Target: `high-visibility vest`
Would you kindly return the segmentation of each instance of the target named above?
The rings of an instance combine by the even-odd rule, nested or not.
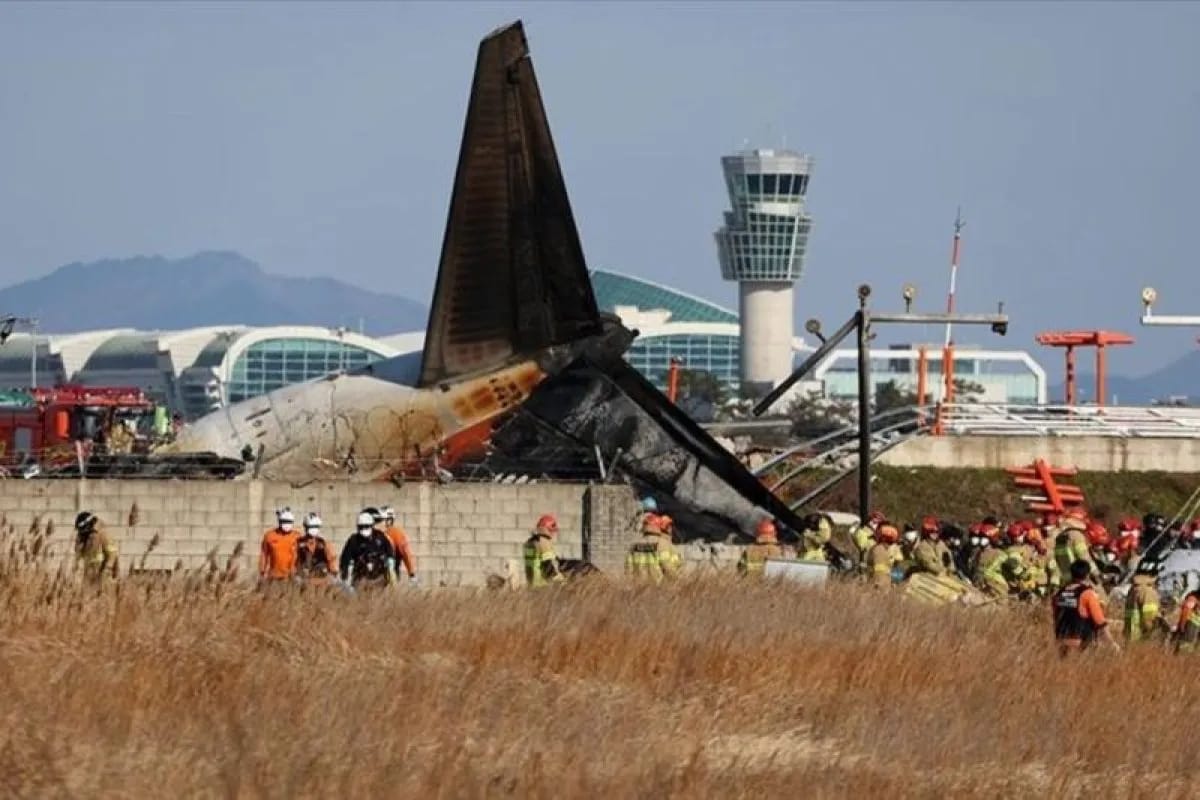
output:
[[[1131,592],[1125,608],[1125,632],[1128,642],[1136,642],[1142,640],[1146,632],[1146,628],[1154,624],[1158,617],[1160,608],[1153,594],[1146,602],[1139,603],[1134,601],[1133,593],[1138,588],[1135,586]]]
[[[553,550],[549,548],[544,551],[539,549],[537,539],[540,537],[534,536],[526,541],[523,552],[526,576],[528,585],[535,588],[548,585],[551,581],[558,582],[562,580],[561,575],[555,575],[548,580],[545,574],[547,564],[552,564],[558,559]]]
[[[630,547],[626,559],[626,570],[631,576],[647,579],[657,583],[663,579],[663,572],[656,543],[644,541],[636,543]]]
[[[765,569],[765,563],[768,558],[781,556],[782,551],[778,544],[766,542],[757,542],[747,546],[744,550],[738,566],[740,572],[746,575],[761,575]]]

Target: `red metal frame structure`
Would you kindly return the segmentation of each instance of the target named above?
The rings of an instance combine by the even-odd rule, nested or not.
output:
[[[1078,487],[1055,479],[1075,476],[1078,471],[1074,468],[1062,468],[1052,467],[1043,459],[1038,458],[1030,467],[1010,467],[1005,470],[1012,478],[1018,489],[1040,489],[1044,495],[1026,495],[1021,498],[1027,502],[1027,508],[1030,512],[1037,513],[1052,511],[1060,513],[1072,507],[1082,507],[1084,503],[1083,491]]]
[[[1106,347],[1134,344],[1134,339],[1127,334],[1101,330],[1092,331],[1051,331],[1040,333],[1035,337],[1037,342],[1043,346],[1060,347],[1065,348],[1066,366],[1066,405],[1071,406],[1077,405],[1075,361],[1075,347],[1096,347],[1096,406],[1104,407],[1106,399]]]

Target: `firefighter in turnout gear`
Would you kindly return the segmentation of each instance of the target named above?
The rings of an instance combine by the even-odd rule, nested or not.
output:
[[[1152,639],[1160,623],[1160,597],[1155,584],[1156,573],[1152,568],[1134,574],[1125,604],[1125,618],[1124,631],[1126,642],[1135,643]]]
[[[977,587],[996,597],[1006,597],[1009,593],[1009,578],[1005,573],[1005,564],[1010,558],[1000,547],[1000,533],[997,521],[993,518],[987,518],[979,527],[977,537],[977,546],[981,548],[975,563],[973,581]]]
[[[875,535],[875,543],[867,553],[864,565],[868,578],[875,588],[886,588],[892,586],[892,568],[900,561],[900,556],[897,546],[900,536],[898,529],[893,525],[885,521],[878,525]]]
[[[1008,566],[1009,574],[1015,576],[1019,574],[1024,576],[1015,578],[1015,588],[1017,593],[1025,596],[1043,592],[1048,579],[1042,561],[1033,545],[1028,542],[1029,532],[1034,528],[1033,522],[1019,521],[1010,524],[1006,531],[1007,544],[1005,551],[1009,559],[1020,565],[1020,571],[1013,565]]]
[[[625,567],[628,575],[640,580],[657,583],[678,577],[682,566],[682,558],[671,543],[671,532],[674,524],[670,517],[647,512],[643,517],[642,526],[642,539],[632,545],[627,553]]]
[[[81,511],[76,516],[74,526],[76,533],[75,550],[77,559],[83,568],[85,581],[98,582],[106,576],[116,578],[118,574],[118,551],[100,519],[90,511]]]
[[[297,575],[303,580],[314,584],[323,585],[329,581],[330,576],[335,576],[339,570],[333,547],[322,536],[323,521],[317,512],[307,514],[303,522],[303,533],[298,543]]]
[[[873,511],[868,516],[866,522],[858,527],[852,536],[853,542],[858,549],[860,560],[865,564],[866,557],[877,541],[876,536],[879,526],[886,521],[884,515],[878,511]]]
[[[801,548],[799,554],[800,560],[814,562],[827,562],[828,558],[825,548],[832,538],[832,523],[827,515],[819,514],[812,514],[804,519],[804,526],[801,536]]]
[[[767,559],[775,559],[782,558],[783,552],[777,540],[777,529],[775,523],[769,519],[762,519],[757,524],[755,534],[755,542],[744,549],[738,563],[738,572],[744,576],[761,577],[764,571]]]
[[[950,574],[954,569],[954,559],[948,547],[941,539],[941,526],[936,517],[928,516],[922,519],[920,527],[920,540],[913,550],[911,572],[916,573],[926,573],[938,576]]]
[[[526,581],[531,588],[537,588],[556,583],[563,583],[565,579],[554,548],[554,541],[558,532],[557,518],[550,514],[544,514],[538,521],[534,531],[524,544],[523,553]]]
[[[364,511],[359,514],[356,520],[356,532],[348,539],[342,552],[339,564],[342,582],[353,588],[365,586],[384,586],[394,582],[395,557],[394,551],[386,536],[375,528],[375,520],[370,512]]]
[[[1055,565],[1059,575],[1065,578],[1071,575],[1071,565],[1077,561],[1082,561],[1090,567],[1090,575],[1093,580],[1098,580],[1100,573],[1091,556],[1086,532],[1088,527],[1085,514],[1080,510],[1074,509],[1065,516],[1054,539],[1053,553]]]

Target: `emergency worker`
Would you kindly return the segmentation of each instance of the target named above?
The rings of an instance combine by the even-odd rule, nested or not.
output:
[[[1125,603],[1125,619],[1124,632],[1126,641],[1132,643],[1142,642],[1152,638],[1158,627],[1160,619],[1160,597],[1155,584],[1156,570],[1138,571],[1133,577],[1130,590]]]
[[[864,562],[865,571],[872,585],[878,588],[886,588],[892,585],[892,569],[898,562],[898,552],[896,548],[900,535],[898,529],[890,523],[883,521],[877,527],[875,534],[875,543],[870,549]]]
[[[1070,582],[1056,593],[1053,600],[1053,617],[1055,638],[1062,656],[1087,649],[1093,645],[1098,637],[1102,636],[1108,640],[1115,649],[1120,649],[1109,629],[1099,595],[1088,581],[1094,566],[1081,559],[1072,563],[1069,570]]]
[[[1178,653],[1190,653],[1195,652],[1200,644],[1200,590],[1192,590],[1185,595],[1181,603],[1176,623],[1172,629]]]
[[[1071,575],[1071,565],[1077,561],[1083,561],[1090,567],[1092,579],[1098,579],[1099,571],[1090,554],[1089,544],[1085,532],[1088,527],[1085,513],[1078,509],[1075,509],[1065,515],[1054,539],[1053,556],[1059,575],[1065,577]]]
[[[1017,579],[1017,593],[1030,594],[1038,592],[1047,584],[1047,577],[1044,567],[1044,563],[1034,548],[1028,541],[1029,532],[1035,527],[1031,522],[1017,521],[1008,526],[1006,536],[1008,544],[1005,550],[1009,558],[1020,564],[1025,575],[1024,579]],[[1011,564],[1008,568],[1012,576],[1016,574],[1015,568]]]
[[[767,559],[778,559],[783,557],[783,551],[778,543],[777,528],[774,522],[769,519],[763,519],[758,522],[755,532],[755,542],[744,549],[738,563],[738,572],[744,576],[758,577],[763,574]]]
[[[825,514],[813,513],[804,518],[800,539],[800,545],[799,556],[800,560],[819,562],[828,562],[826,547],[832,539],[833,527],[831,519]]]
[[[645,581],[656,583],[676,578],[680,573],[682,566],[682,558],[671,543],[671,533],[673,522],[669,516],[648,514],[643,518],[642,539],[630,546],[626,559],[626,572],[632,577]]]
[[[1005,597],[1010,593],[1009,578],[1005,573],[1005,564],[1010,558],[1000,546],[1000,532],[997,522],[990,518],[980,525],[977,540],[980,550],[976,560],[973,581],[977,587],[996,597]],[[1010,576],[1013,569],[1009,566]]]
[[[951,569],[961,577],[965,578],[971,574],[970,564],[971,548],[968,535],[962,528],[952,524],[944,523],[941,529],[941,537],[951,554],[953,561]]]
[[[1168,520],[1161,514],[1154,512],[1144,515],[1142,522],[1142,530],[1143,534],[1139,543],[1141,550],[1143,550],[1166,533],[1168,526]]]
[[[91,511],[80,511],[75,518],[74,527],[76,532],[75,551],[78,563],[82,566],[85,580],[95,583],[103,579],[107,575],[116,580],[118,573],[118,548],[109,535],[102,521]]]
[[[410,585],[417,585],[419,581],[417,575],[414,556],[405,531],[397,524],[396,513],[392,507],[386,505],[380,510],[383,521],[383,531],[392,546],[398,560],[397,569],[397,579],[399,575],[399,563],[403,565],[408,576]]]
[[[276,526],[266,531],[263,536],[260,550],[259,569],[260,580],[270,582],[278,582],[289,581],[294,577],[297,565],[299,534],[294,527],[294,514],[288,506],[276,510]]]
[[[868,516],[866,522],[857,528],[852,536],[853,542],[858,549],[860,559],[865,561],[865,557],[877,542],[876,536],[879,526],[885,522],[885,516],[879,511],[873,511]]]
[[[301,578],[310,583],[322,585],[328,582],[330,576],[338,574],[338,566],[333,547],[322,537],[323,519],[315,512],[309,512],[303,522],[303,533],[298,541],[297,549],[298,553],[296,574]]]
[[[906,575],[911,571],[913,563],[913,554],[916,547],[920,540],[920,535],[916,526],[908,526],[903,530],[899,546],[900,556],[897,566],[902,570],[902,574]]]
[[[941,525],[935,517],[927,516],[922,519],[920,526],[920,540],[913,549],[911,572],[922,572],[938,576],[946,575],[954,569],[954,560],[949,548],[941,539]]]
[[[375,519],[369,511],[363,511],[357,516],[355,533],[348,538],[339,560],[340,579],[351,588],[386,586],[395,582],[395,553],[386,536],[375,527]]]
[[[1124,570],[1129,570],[1141,549],[1141,525],[1137,519],[1130,517],[1120,521],[1117,528],[1118,534],[1116,538],[1116,550],[1119,566]]]
[[[566,581],[554,548],[554,542],[559,530],[556,517],[550,513],[539,517],[534,531],[524,544],[523,556],[527,586],[537,588]]]

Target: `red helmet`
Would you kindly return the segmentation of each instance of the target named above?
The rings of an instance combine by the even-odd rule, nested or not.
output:
[[[869,513],[867,520],[867,524],[876,524],[876,525],[884,523],[886,520],[886,516],[880,511],[876,510]]]
[[[1088,523],[1084,533],[1087,540],[1090,545],[1097,548],[1104,547],[1109,543],[1111,538],[1106,528],[1099,522],[1093,521]]]
[[[1130,517],[1120,521],[1118,525],[1118,532],[1120,536],[1135,535],[1140,534],[1141,526],[1140,521],[1135,518]]]
[[[755,533],[757,539],[772,542],[776,541],[777,537],[777,528],[773,521],[769,519],[762,519],[757,524]]]
[[[538,520],[536,526],[536,530],[541,533],[545,533],[554,536],[558,531],[558,523],[555,515],[551,514],[544,514]]]
[[[1019,544],[1025,541],[1028,531],[1024,523],[1019,520],[1008,525],[1006,532],[1007,537],[1009,541],[1015,544]]]
[[[889,523],[884,522],[879,525],[876,535],[880,542],[888,544],[894,544],[899,541],[900,535],[897,528]]]
[[[940,532],[940,525],[938,519],[934,516],[929,515],[923,518],[920,525],[920,532],[924,535],[932,537],[936,537]]]
[[[980,526],[979,535],[987,538],[990,543],[995,544],[1000,537],[1000,530],[998,526],[987,523],[981,523]]]

